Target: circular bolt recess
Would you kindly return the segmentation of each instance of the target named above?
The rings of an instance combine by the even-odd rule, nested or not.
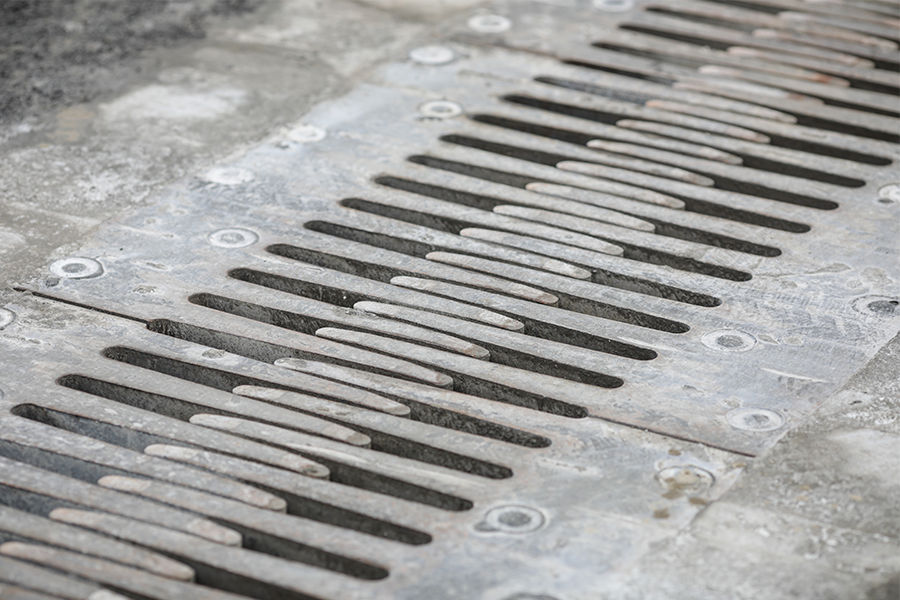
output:
[[[441,65],[451,62],[455,57],[454,51],[449,48],[441,46],[423,46],[410,51],[409,56],[412,61],[426,65]]]
[[[608,12],[624,12],[630,10],[634,7],[634,0],[593,0],[593,4],[594,8],[600,10]]]
[[[54,262],[49,266],[49,270],[55,275],[61,278],[72,279],[84,279],[100,276],[103,272],[103,267],[98,261],[93,259],[80,257],[71,257],[69,258],[61,259]]]
[[[254,180],[255,176],[253,172],[245,169],[234,167],[217,167],[209,170],[203,177],[210,182],[230,186],[239,185]]]
[[[494,508],[490,510],[485,517],[485,523],[492,529],[503,532],[520,534],[533,532],[542,526],[545,519],[541,512],[529,507],[513,505]]]
[[[327,134],[325,130],[316,126],[307,124],[302,124],[293,128],[286,133],[286,138],[291,141],[301,143],[312,143],[320,141],[325,138]]]
[[[426,117],[443,119],[455,117],[463,113],[463,107],[456,103],[448,101],[433,101],[422,104],[419,108],[419,112]]]
[[[704,469],[691,465],[667,467],[658,472],[656,476],[660,484],[671,492],[675,492],[678,496],[685,495],[694,495],[702,493],[710,489],[715,481],[714,475]]]
[[[212,245],[225,248],[239,248],[249,246],[257,242],[259,238],[255,232],[246,229],[238,228],[227,228],[215,231],[209,234],[207,238],[209,243]]]
[[[900,203],[900,184],[890,184],[880,188],[878,192],[878,202],[884,204],[889,204]]]
[[[510,19],[500,15],[490,14],[484,14],[480,15],[475,15],[469,18],[466,25],[473,31],[481,33],[499,33],[504,32],[510,29],[512,24]]]
[[[708,347],[717,350],[729,352],[744,352],[749,350],[757,344],[756,338],[748,333],[736,330],[725,329],[711,332],[703,335],[701,339],[702,343]]]
[[[785,421],[784,417],[778,412],[768,409],[753,407],[742,407],[731,410],[726,413],[726,419],[731,426],[737,429],[756,432],[762,432],[775,430],[780,428],[784,425]]]
[[[900,315],[900,299],[894,297],[876,296],[867,296],[853,300],[853,308],[858,312],[865,314],[881,317],[890,317]]]
[[[2,330],[9,325],[14,321],[16,317],[15,313],[5,308],[0,307],[0,330]]]

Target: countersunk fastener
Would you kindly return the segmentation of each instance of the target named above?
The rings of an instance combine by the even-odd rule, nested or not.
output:
[[[2,330],[9,325],[15,320],[16,316],[14,312],[5,308],[0,307],[0,330]],[[0,397],[2,397],[1,393]]]
[[[301,143],[314,143],[322,140],[327,136],[327,132],[323,128],[308,124],[301,124],[292,128],[286,132],[285,137],[290,141]]]
[[[526,506],[514,505],[507,505],[494,508],[488,511],[480,529],[484,531],[495,531],[518,534],[530,533],[540,528],[546,522],[543,514],[537,510]]]
[[[900,203],[900,184],[890,184],[882,187],[878,190],[878,202],[884,204],[891,204]]]
[[[700,494],[710,489],[715,481],[715,477],[708,471],[694,465],[671,466],[660,470],[656,475],[658,482],[669,491],[668,497],[673,499],[685,495],[693,495]]]
[[[630,10],[634,7],[634,0],[593,0],[593,4],[594,8],[600,10],[608,12],[624,12]]]
[[[91,258],[77,257],[71,257],[58,260],[50,264],[49,269],[53,274],[59,277],[69,279],[84,279],[96,277],[103,273],[103,268],[100,262]]]
[[[227,248],[239,248],[249,246],[257,242],[259,238],[256,233],[247,229],[239,228],[225,228],[210,233],[207,237],[208,242],[212,245]]]
[[[864,296],[853,301],[852,306],[858,312],[865,314],[874,315],[880,317],[888,317],[900,315],[900,299],[895,297],[879,296]]]
[[[410,59],[420,64],[429,65],[439,65],[451,62],[455,57],[455,53],[448,47],[432,45],[415,48],[409,52]]]
[[[466,25],[472,30],[481,33],[499,33],[504,32],[510,29],[512,24],[510,19],[500,15],[492,14],[479,14],[469,18]]]
[[[756,337],[742,331],[727,329],[722,329],[704,334],[701,339],[702,343],[708,347],[716,350],[730,352],[744,352],[753,348],[757,343]]]
[[[419,112],[426,117],[442,119],[451,118],[459,115],[463,113],[463,109],[461,105],[450,101],[438,100],[440,101],[433,101],[422,104],[419,108]]]
[[[755,407],[741,407],[732,410],[726,413],[726,419],[731,426],[737,429],[756,432],[763,432],[775,430],[781,428],[785,423],[785,418],[779,413],[773,410]]]
[[[207,171],[204,177],[207,181],[223,185],[232,186],[250,182],[255,179],[255,174],[251,171],[246,169],[235,167],[217,167]]]

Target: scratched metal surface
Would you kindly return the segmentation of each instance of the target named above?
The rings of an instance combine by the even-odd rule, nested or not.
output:
[[[443,25],[442,39],[386,65],[344,97],[325,103],[234,161],[176,184],[151,205],[103,226],[86,246],[50,267],[0,312],[0,360],[18,375],[3,382],[0,445],[0,582],[50,595],[66,589],[69,597],[232,598],[594,598],[654,543],[672,536],[731,486],[746,463],[804,420],[900,330],[897,246],[898,146],[896,10],[885,4],[652,2],[606,1],[587,3],[498,2],[487,12]]]

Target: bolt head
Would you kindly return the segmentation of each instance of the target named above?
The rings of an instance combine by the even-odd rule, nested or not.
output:
[[[425,46],[416,48],[410,51],[409,56],[411,60],[417,63],[425,65],[441,65],[451,62],[455,57],[455,53],[448,47],[436,46]]]
[[[491,509],[486,515],[484,523],[492,530],[508,533],[521,534],[530,533],[540,528],[545,523],[545,518],[541,512],[533,508],[517,505],[507,505]]]
[[[701,340],[703,344],[712,349],[725,352],[745,352],[753,348],[757,343],[756,338],[748,333],[736,330],[726,329],[709,332],[702,336]]]
[[[453,102],[440,100],[441,101],[433,101],[422,104],[419,108],[419,113],[428,118],[446,119],[458,116],[463,113],[463,109],[461,105]]]
[[[216,167],[206,172],[203,178],[209,182],[229,186],[233,186],[247,183],[255,179],[255,173],[246,169],[234,167]]]
[[[71,257],[55,261],[49,266],[49,270],[55,275],[64,279],[84,279],[96,277],[103,273],[103,268],[100,262],[94,259],[82,257]]]
[[[506,17],[494,14],[481,14],[470,17],[467,22],[468,28],[479,33],[500,33],[509,30],[513,23]]]
[[[737,429],[754,432],[764,432],[776,430],[784,426],[785,422],[785,418],[779,413],[773,410],[763,408],[751,407],[741,407],[732,410],[726,413],[726,419],[731,426]]]
[[[327,132],[323,128],[308,124],[301,124],[287,131],[285,135],[286,139],[293,142],[302,143],[314,143],[322,140],[327,136]]]
[[[240,248],[249,246],[257,242],[259,237],[256,233],[250,230],[241,228],[225,228],[210,233],[207,237],[208,242],[214,246],[226,248]]]
[[[593,8],[606,12],[625,12],[634,8],[634,0],[593,0]]]

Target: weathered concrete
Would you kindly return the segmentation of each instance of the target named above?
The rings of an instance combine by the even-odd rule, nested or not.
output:
[[[5,32],[20,32],[6,39],[9,57],[31,44],[48,49],[7,66],[7,70],[25,71],[2,87],[3,116],[0,131],[0,284],[11,286],[74,246],[102,222],[131,206],[139,206],[165,184],[246,149],[277,128],[295,120],[319,100],[338,95],[375,64],[395,54],[433,26],[428,21],[345,0],[295,0],[271,3],[206,0],[184,3],[122,3],[119,10],[106,10],[107,3],[81,0],[51,12],[48,2],[24,2],[21,13],[9,12]],[[458,8],[450,3],[443,10]]]
[[[427,40],[435,15],[474,4],[469,1],[430,4],[373,0],[367,2],[296,0],[268,3],[195,2],[178,12],[142,16],[146,36],[108,26],[128,22],[124,13],[96,13],[94,1],[73,2],[55,25],[22,30],[22,35],[58,35],[75,45],[92,45],[91,31],[116,31],[106,50],[95,48],[78,64],[56,63],[68,47],[63,43],[20,67],[32,75],[9,80],[26,92],[4,100],[5,119],[0,136],[0,278],[6,297],[14,296],[7,289],[78,245],[102,222],[146,201],[167,183],[243,152],[275,129],[293,122],[317,102],[345,91],[372,66],[420,39]],[[604,598],[629,599],[780,598],[886,600],[900,596],[900,380],[900,339],[893,340],[805,425],[789,433],[771,452],[752,463],[736,487],[706,509],[684,533],[651,550]],[[12,44],[29,44],[28,37],[13,39]],[[107,18],[106,26],[89,20]]]
[[[609,598],[656,600],[749,599],[778,599],[891,600],[900,596],[900,428],[900,336],[889,344],[837,394],[820,407],[812,420],[787,434],[771,451],[755,460],[724,498],[705,509],[688,530],[643,557],[621,589]]]

